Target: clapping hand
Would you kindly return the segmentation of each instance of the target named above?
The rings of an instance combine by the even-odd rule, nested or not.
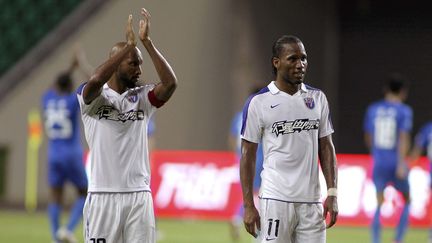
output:
[[[149,39],[150,18],[151,16],[149,12],[144,8],[142,8],[141,11],[143,18],[139,23],[139,37],[141,41],[144,41]]]
[[[130,14],[128,19],[128,23],[126,29],[126,37],[127,43],[128,45],[132,45],[136,46],[137,42],[136,43],[135,35],[133,30],[132,21],[132,14]]]

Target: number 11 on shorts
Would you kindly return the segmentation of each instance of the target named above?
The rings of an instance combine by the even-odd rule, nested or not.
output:
[[[275,239],[278,237],[278,233],[280,220],[278,219],[268,219],[268,228],[267,233],[266,240],[270,240]]]

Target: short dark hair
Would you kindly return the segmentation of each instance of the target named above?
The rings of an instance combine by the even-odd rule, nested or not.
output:
[[[70,73],[66,72],[62,72],[64,73],[59,74],[56,81],[57,87],[62,91],[70,91],[71,88],[72,90],[72,79]]]
[[[277,75],[277,70],[273,65],[273,58],[278,58],[280,55],[282,51],[283,47],[284,44],[301,43],[303,42],[297,37],[292,35],[283,35],[275,41],[272,47],[272,56],[271,60],[273,72],[274,75]]]
[[[399,73],[392,73],[388,75],[387,80],[385,86],[386,90],[387,90],[392,93],[397,94],[398,94],[403,90],[407,88],[407,80],[404,76]]]

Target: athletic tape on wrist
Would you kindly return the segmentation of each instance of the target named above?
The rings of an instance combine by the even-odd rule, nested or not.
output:
[[[337,188],[329,188],[327,192],[327,196],[333,196],[337,197],[338,192],[337,194]]]

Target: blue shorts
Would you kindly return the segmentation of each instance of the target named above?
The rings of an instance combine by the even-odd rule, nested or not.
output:
[[[66,181],[70,181],[75,186],[80,189],[86,189],[88,185],[88,182],[83,161],[83,153],[68,153],[60,155],[51,156],[48,161],[48,182],[51,187],[62,187]]]
[[[397,178],[396,173],[396,167],[375,167],[373,171],[373,181],[375,185],[377,193],[382,193],[384,190],[386,186],[390,185],[390,184],[394,186],[396,190],[402,193],[409,193],[409,187],[408,178],[402,179]]]

